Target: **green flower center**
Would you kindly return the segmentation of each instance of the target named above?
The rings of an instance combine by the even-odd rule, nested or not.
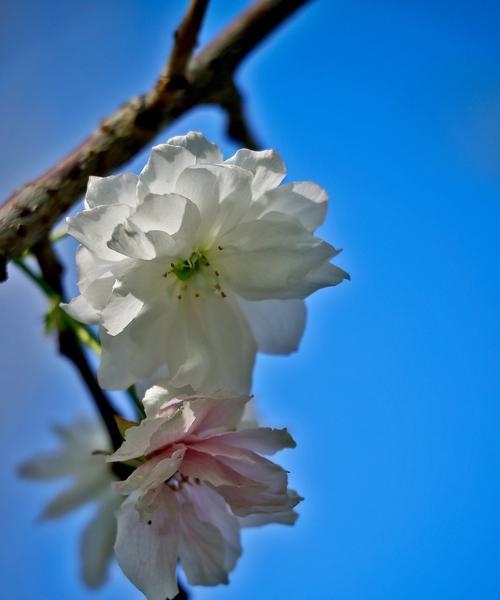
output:
[[[198,251],[194,251],[189,258],[177,262],[176,264],[172,265],[172,271],[180,281],[186,281],[199,271],[202,266],[208,266],[209,263],[205,255]]]

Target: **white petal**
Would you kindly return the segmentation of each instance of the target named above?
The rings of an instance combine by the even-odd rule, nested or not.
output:
[[[158,498],[160,504],[159,508],[148,520],[142,519],[135,505],[135,497],[131,496],[122,506],[117,515],[117,537],[115,545],[115,552],[118,563],[131,582],[144,593],[148,600],[158,600],[173,599],[178,592],[176,577],[176,566],[178,555],[178,507],[174,494],[167,486],[163,486]]]
[[[144,231],[153,231],[158,230],[163,231],[172,236],[179,231],[181,227],[192,226],[189,222],[185,223],[186,210],[190,207],[194,208],[186,197],[171,193],[162,195],[152,194],[148,194],[137,208],[131,219],[138,227]],[[196,215],[196,211],[190,215],[192,219]]]
[[[191,200],[198,208],[203,226],[204,231],[209,229],[214,221],[217,209],[219,198],[219,185],[218,178],[211,171],[209,166],[200,165],[187,168],[182,172],[177,180],[175,188],[175,192]]]
[[[168,256],[172,257],[185,255],[189,256],[192,251],[193,242],[200,226],[200,214],[196,205],[185,197],[177,194],[154,195],[148,194],[144,199],[130,219],[140,230],[147,232],[147,237],[153,244],[156,256]]]
[[[214,143],[208,141],[201,132],[190,132],[184,136],[177,136],[170,138],[167,142],[167,144],[184,147],[188,149],[196,158],[196,163],[218,163],[222,161],[222,154],[218,146]]]
[[[83,478],[75,483],[70,487],[57,495],[45,508],[42,514],[42,518],[57,518],[94,499],[100,495],[110,484],[109,478],[103,477],[100,473],[93,476]]]
[[[109,248],[107,244],[111,237],[112,232],[119,223],[123,223],[130,214],[130,207],[127,205],[104,205],[89,209],[81,212],[74,216],[67,219],[68,227],[68,233],[85,246],[101,259],[109,261],[121,260],[121,256]]]
[[[251,184],[252,186],[252,177],[250,172],[234,165],[225,164],[223,165],[204,165],[204,168],[215,176],[217,183],[217,191],[218,203],[207,241],[207,246],[212,245],[216,237],[222,235],[233,228],[236,224],[243,220],[249,209],[252,197]]]
[[[174,191],[176,181],[180,173],[189,166],[195,164],[196,158],[189,150],[178,145],[167,144],[156,145],[152,150],[149,160],[139,176],[138,190],[138,194],[141,199],[145,197],[148,193],[159,194],[166,194]]]
[[[281,186],[266,192],[259,200],[257,204],[262,207],[261,216],[269,212],[274,211],[283,213],[300,221],[307,230],[312,232],[323,223],[326,215],[327,207],[327,194],[325,190],[316,184],[311,182],[304,181],[302,182],[296,182]]]
[[[147,389],[144,392],[142,401],[146,412],[147,417],[156,417],[164,404],[175,398],[175,393],[167,386],[165,381],[156,381],[155,385],[148,385]]]
[[[185,488],[185,495],[188,496],[191,502],[199,520],[207,522],[216,527],[224,539],[226,547],[225,549],[224,568],[227,573],[233,570],[242,551],[240,541],[240,528],[239,519],[234,516],[231,512],[223,498],[212,488],[206,485],[192,485]]]
[[[194,389],[209,393],[222,389],[230,389],[243,394],[249,392],[256,349],[255,342],[245,318],[236,302],[228,294],[225,299],[208,289],[199,299],[186,294],[178,304],[177,318],[172,321],[168,333],[167,361],[171,375],[171,385],[180,388],[190,384]]]
[[[29,460],[21,464],[18,469],[18,474],[22,477],[33,479],[52,479],[73,474],[75,467],[72,457],[61,451],[62,452],[46,453],[39,454],[34,458]]]
[[[253,334],[256,340],[258,352],[272,354],[287,354],[297,351],[301,339],[305,328],[306,320],[306,307],[303,300],[273,300],[251,301],[240,298],[240,305],[248,320]]]
[[[274,524],[293,525],[296,521],[299,515],[293,508],[287,510],[282,512],[266,513],[259,513],[237,518],[241,527],[258,527],[269,524]],[[291,506],[294,506],[303,499],[293,490],[288,490],[288,496]]]
[[[129,494],[140,489],[142,493],[159,488],[174,475],[179,468],[185,453],[185,447],[172,449],[168,452],[149,459],[139,467],[134,470],[127,480],[116,482],[113,488],[120,494]]]
[[[283,512],[259,513],[252,514],[245,517],[238,517],[241,528],[253,528],[271,524],[290,525],[294,525],[298,518],[298,514],[295,510],[291,509]]]
[[[253,173],[252,191],[254,199],[258,198],[265,192],[278,186],[286,175],[286,169],[282,160],[277,151],[273,150],[254,151],[246,149],[240,149],[231,157],[224,162],[227,164],[234,164],[247,170]]]
[[[108,335],[102,327],[100,331],[100,337],[102,348],[101,360],[98,371],[98,379],[101,386],[106,389],[125,389],[136,382],[146,378],[156,371],[165,361],[165,354],[164,347],[167,342],[166,331],[165,314],[153,311],[139,315],[121,334],[114,336]],[[146,345],[143,340],[147,340]]]
[[[241,478],[254,481],[253,485],[246,484],[245,487],[225,483],[217,484],[217,490],[224,498],[235,515],[246,516],[255,513],[285,512],[294,506],[287,494],[287,473],[281,467],[253,452],[244,449],[232,448],[233,457],[227,456],[227,450],[223,449],[225,454],[218,454],[212,458],[220,465],[220,469],[228,469],[238,474]],[[198,445],[199,449],[210,450],[210,444],[203,442]]]
[[[153,260],[148,261],[133,259],[121,261],[113,266],[112,273],[115,279],[115,283],[113,287],[113,295],[119,295],[124,296],[131,294],[141,301],[149,308],[156,307],[160,309],[160,305],[164,305],[166,296],[173,283],[166,279],[165,274],[170,265],[171,261]],[[110,295],[106,301],[106,305],[112,297],[110,293]]]
[[[203,443],[198,443],[193,448],[189,448],[186,453],[180,469],[181,473],[187,477],[198,478],[203,482],[207,482],[214,486],[225,486],[239,488],[251,488],[255,487],[262,489],[255,479],[246,476],[236,470],[240,465],[235,462],[229,465],[220,456],[214,457],[207,453],[203,452]]]
[[[111,293],[115,279],[110,269],[110,265],[116,265],[116,262],[110,262],[102,260],[83,246],[79,246],[76,256],[76,262],[80,278],[78,284],[78,288],[82,294],[89,303],[96,311],[100,311],[105,305]]]
[[[304,283],[307,274],[333,255],[335,251],[330,245],[315,237],[296,221],[283,215],[278,218],[275,212],[263,219],[240,224],[219,241],[223,250],[217,254],[217,266],[237,294],[249,300],[280,299],[302,298],[309,294],[310,285]]]
[[[228,396],[224,397],[209,397],[196,399],[189,402],[192,409],[196,416],[196,420],[189,433],[198,437],[206,437],[220,431],[235,430],[238,426],[241,420],[245,406],[249,400],[249,396]]]
[[[105,480],[108,472],[103,459],[91,454],[95,450],[109,450],[109,437],[98,421],[89,421],[79,420],[69,427],[55,426],[55,432],[60,439],[62,446],[59,450],[48,453],[38,453],[36,457],[22,464],[17,472],[23,477],[35,479],[48,479],[74,475],[78,476],[92,472],[102,472]]]
[[[156,255],[154,246],[145,233],[130,220],[127,220],[125,223],[119,224],[114,228],[107,245],[110,250],[123,255],[121,258],[126,257],[145,260],[153,259]]]
[[[225,567],[226,551],[226,543],[221,533],[212,523],[200,520],[191,502],[187,501],[182,504],[180,511],[180,537],[179,552],[182,566],[191,585],[216,585],[222,583],[228,583],[227,572]]]
[[[92,208],[96,206],[118,204],[126,204],[132,207],[136,205],[137,201],[136,189],[138,180],[138,175],[131,173],[124,173],[117,175],[105,177],[90,176],[88,183],[85,199],[86,208]]]
[[[125,440],[122,445],[108,460],[112,461],[124,461],[150,454],[168,445],[173,444],[184,437],[191,428],[196,419],[195,415],[189,406],[183,406],[181,403],[179,408],[170,415],[162,417],[144,419],[138,426],[129,428],[125,434]]]
[[[328,262],[324,262],[323,264],[312,270],[307,275],[304,282],[308,289],[308,295],[318,289],[328,286],[333,286],[338,284],[345,280],[350,280],[350,275],[340,268]]]
[[[242,430],[241,431],[229,432],[219,434],[202,443],[202,447],[206,449],[208,446],[214,448],[220,445],[221,454],[225,451],[224,446],[246,449],[259,454],[264,454],[268,455],[273,454],[285,448],[294,448],[296,444],[286,429],[260,428]]]
[[[115,512],[122,503],[122,498],[110,492],[100,505],[96,513],[84,529],[81,542],[82,568],[83,581],[91,588],[97,588],[106,581],[109,564],[113,556],[113,551],[116,535],[116,521]]]
[[[114,336],[122,332],[139,314],[144,305],[143,301],[137,298],[130,293],[123,296],[118,293],[114,293],[104,309],[101,313],[101,323],[109,335]]]
[[[60,306],[69,316],[80,322],[87,324],[96,324],[98,321],[98,314],[95,309],[87,300],[84,296],[81,295],[74,298],[68,303],[61,303]]]

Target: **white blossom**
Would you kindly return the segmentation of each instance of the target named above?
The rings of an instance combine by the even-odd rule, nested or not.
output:
[[[271,523],[293,524],[297,516],[293,508],[302,498],[287,488],[287,472],[263,456],[295,445],[287,431],[266,428],[238,429],[248,397],[175,397],[161,384],[149,390],[144,401],[149,415],[138,426],[127,429],[124,443],[109,459],[137,466],[127,480],[115,484],[116,491],[129,496],[118,513],[118,530],[115,551],[118,562],[126,575],[150,600],[163,600],[177,595],[176,565],[179,560],[191,585],[214,585],[228,582],[228,573],[234,568],[241,553],[240,528]]]
[[[19,473],[23,477],[40,480],[67,478],[73,479],[71,485],[60,493],[47,505],[42,514],[42,518],[49,519],[60,517],[88,503],[93,503],[97,505],[95,514],[83,531],[81,542],[82,578],[89,587],[98,587],[105,581],[109,563],[113,555],[113,548],[116,536],[116,519],[114,514],[124,499],[113,490],[112,484],[116,480],[102,452],[110,452],[109,439],[105,431],[98,422],[78,421],[70,427],[56,427],[55,431],[61,443],[61,448],[51,453],[39,453],[33,458],[20,466]]]
[[[326,191],[310,181],[281,185],[286,170],[278,153],[272,150],[258,152],[242,149],[224,162],[219,148],[195,132],[183,137],[175,137],[153,149],[149,161],[139,176],[130,173],[104,178],[90,177],[84,210],[69,220],[68,232],[81,243],[77,256],[80,295],[65,308],[79,321],[100,324],[102,354],[98,377],[103,388],[122,389],[162,369],[177,389],[187,385],[206,393],[225,388],[248,393],[256,351],[284,355],[297,349],[305,324],[304,298],[317,289],[337,284],[349,276],[329,261],[339,252],[312,234],[325,218],[327,199]]]

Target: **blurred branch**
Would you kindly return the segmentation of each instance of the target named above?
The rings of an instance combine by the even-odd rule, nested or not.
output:
[[[227,120],[227,135],[236,141],[241,143],[244,147],[255,150],[261,147],[252,131],[245,114],[243,100],[239,91],[232,82],[224,92],[219,99],[219,103],[222,109],[226,112]]]
[[[77,335],[71,327],[65,327],[63,323],[59,323],[57,329],[59,352],[74,364],[89,391],[109,433],[112,444],[115,451],[121,444],[123,440],[115,419],[115,414],[117,414],[105,392],[101,389],[96,379],[78,339]],[[57,295],[60,301],[65,301],[65,295],[62,282],[63,269],[48,240],[44,239],[39,242],[32,248],[37,260],[45,283],[51,291]]]
[[[189,597],[187,592],[178,579],[177,584],[179,589],[179,593],[177,595],[174,599],[175,600],[188,600]]]
[[[174,34],[174,46],[172,51],[164,73],[165,78],[172,78],[181,77],[185,79],[185,72],[194,49],[198,41],[198,35],[208,4],[208,0],[191,0],[188,10],[183,20]]]
[[[258,0],[222,32],[203,50],[196,56],[190,59],[206,7],[207,2],[192,0],[185,17],[178,30],[173,50],[164,71],[153,88],[146,94],[132,99],[103,121],[97,129],[79,146],[40,177],[15,191],[0,208],[0,281],[6,278],[6,263],[29,249],[45,238],[53,225],[78,199],[84,192],[90,175],[104,176],[117,169],[133,157],[163,129],[193,107],[202,104],[216,104],[232,90],[234,73],[241,61],[269,34],[307,0]],[[230,131],[240,140],[254,141],[242,116],[241,100],[233,98],[232,125],[230,120]]]

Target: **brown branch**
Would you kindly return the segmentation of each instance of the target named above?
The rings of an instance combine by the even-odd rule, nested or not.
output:
[[[255,150],[261,147],[251,129],[244,111],[244,104],[240,92],[232,82],[220,97],[218,102],[222,109],[225,110],[227,119],[227,133],[229,137],[243,145],[244,147]]]
[[[186,82],[181,78],[161,76],[152,90],[146,94],[132,99],[103,121],[97,129],[79,146],[43,175],[14,192],[0,208],[0,281],[6,277],[6,263],[12,258],[18,256],[45,238],[53,225],[78,199],[84,192],[90,175],[106,175],[123,165],[145,146],[167,125],[196,105],[214,103],[232,83],[235,70],[244,57],[282,22],[308,0],[258,0],[200,53],[189,61],[185,74]],[[196,3],[196,10],[191,3],[190,8],[200,20],[201,3]],[[177,50],[185,57],[185,51]]]
[[[164,73],[166,78],[184,77],[188,64],[198,40],[198,35],[208,4],[208,0],[191,0],[188,10],[183,20],[174,34],[174,46],[172,51]]]
[[[116,413],[108,397],[100,387],[96,379],[78,339],[73,329],[58,325],[58,338],[59,352],[74,364],[94,401],[97,408],[109,433],[112,445],[115,450],[120,446],[123,440],[114,417]],[[63,269],[48,240],[46,238],[34,245],[33,250],[39,264],[41,272],[46,283],[59,297],[61,301],[65,301],[65,295],[62,280]]]

